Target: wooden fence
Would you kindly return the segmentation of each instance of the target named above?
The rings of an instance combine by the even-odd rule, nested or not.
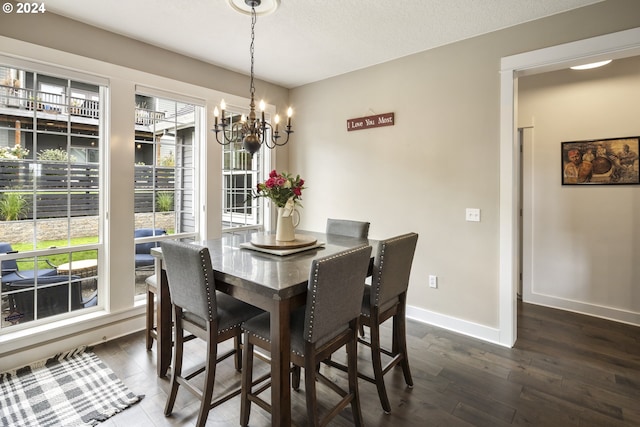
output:
[[[36,163],[23,160],[0,160],[0,194],[7,192],[20,192],[27,202],[27,214],[25,219],[33,219],[34,213],[38,219],[87,216],[99,215],[99,172],[97,164],[83,163],[50,162],[40,161]],[[154,204],[154,192],[173,192],[175,183],[173,168],[135,165],[135,213],[153,212]],[[34,185],[37,191],[33,192]]]

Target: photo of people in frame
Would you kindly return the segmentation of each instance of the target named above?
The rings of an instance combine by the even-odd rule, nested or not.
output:
[[[583,141],[562,142],[562,185],[587,184],[640,184],[639,163],[640,137],[621,138]]]

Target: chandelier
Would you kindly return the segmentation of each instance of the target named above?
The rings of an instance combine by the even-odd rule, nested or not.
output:
[[[226,106],[223,99],[220,105],[221,113],[216,106],[214,110],[215,125],[213,130],[216,135],[217,142],[222,145],[227,145],[233,142],[242,142],[243,149],[253,155],[264,144],[270,149],[287,144],[290,134],[294,132],[291,125],[292,110],[289,106],[287,113],[287,124],[283,127],[287,137],[282,141],[278,140],[282,137],[279,128],[279,116],[275,115],[274,121],[275,127],[265,120],[265,101],[260,102],[261,116],[257,116],[255,109],[254,62],[254,49],[255,25],[257,20],[255,7],[261,5],[261,0],[244,0],[246,5],[251,7],[251,33],[250,54],[251,58],[250,79],[250,110],[248,118],[242,115],[240,121],[232,123],[231,119],[225,117],[225,110]]]

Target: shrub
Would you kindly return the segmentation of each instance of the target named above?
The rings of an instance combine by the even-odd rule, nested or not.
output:
[[[168,167],[174,167],[175,165],[175,159],[173,153],[169,153],[168,155],[162,157],[159,162],[159,166]]]
[[[29,153],[29,150],[24,148],[20,145],[17,144],[13,147],[0,147],[0,159],[21,159],[26,158]]]
[[[174,200],[173,193],[169,192],[158,192],[156,195],[156,202],[157,208],[159,212],[167,212],[173,210],[173,204]]]
[[[13,192],[5,192],[0,200],[0,216],[3,220],[8,221],[17,220],[25,216],[28,211],[27,205],[27,201],[22,194]]]
[[[59,149],[46,149],[38,152],[38,159],[46,161],[65,161],[75,162],[76,160],[75,156],[69,156],[66,150]]]

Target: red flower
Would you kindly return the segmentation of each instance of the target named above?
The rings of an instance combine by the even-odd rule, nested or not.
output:
[[[295,205],[300,205],[300,201],[304,188],[304,180],[298,175],[294,177],[287,172],[279,173],[275,170],[272,170],[265,182],[257,184],[256,191],[253,197],[265,197],[270,199],[279,207],[284,207],[291,199]]]

